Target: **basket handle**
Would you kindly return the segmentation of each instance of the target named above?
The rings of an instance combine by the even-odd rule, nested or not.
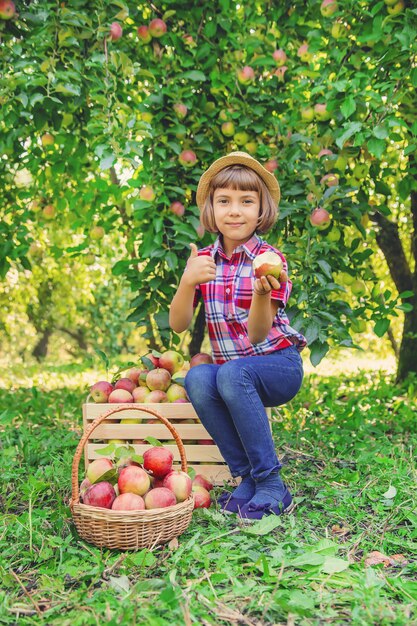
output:
[[[80,459],[85,445],[93,431],[109,416],[122,411],[128,410],[137,410],[142,412],[146,412],[154,416],[166,426],[170,431],[176,443],[180,454],[181,462],[181,468],[186,474],[188,469],[184,445],[177,431],[167,418],[161,415],[155,410],[148,408],[140,407],[136,404],[131,404],[127,403],[122,406],[113,408],[96,418],[84,432],[79,442],[75,452],[72,467],[72,494],[71,505],[78,504],[79,500],[78,472]]]

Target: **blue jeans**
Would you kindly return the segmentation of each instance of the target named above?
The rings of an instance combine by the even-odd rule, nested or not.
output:
[[[186,375],[185,386],[188,396],[202,423],[217,445],[230,470],[233,477],[250,474],[255,481],[261,481],[271,473],[282,468],[277,456],[265,407],[271,407],[284,404],[292,399],[300,389],[304,375],[302,357],[294,345],[265,355],[244,357],[231,360],[221,365],[211,364],[204,364],[193,367]]]

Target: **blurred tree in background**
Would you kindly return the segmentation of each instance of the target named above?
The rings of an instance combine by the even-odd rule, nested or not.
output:
[[[294,288],[288,312],[292,324],[308,337],[311,361],[316,365],[332,346],[366,347],[361,334],[370,326],[378,339],[388,335],[398,358],[398,380],[417,369],[417,279],[416,50],[417,11],[410,2],[335,1],[251,2],[245,5],[227,0],[188,3],[175,0],[150,3],[39,0],[27,3],[4,0],[0,14],[1,60],[0,79],[1,209],[0,273],[4,283],[0,297],[10,303],[10,283],[19,291],[19,308],[38,335],[34,350],[51,330],[71,333],[75,346],[100,344],[114,351],[127,329],[126,318],[138,327],[151,348],[182,340],[168,329],[168,307],[189,254],[189,242],[207,245],[213,238],[201,230],[194,194],[200,176],[213,160],[234,149],[246,150],[277,175],[282,191],[279,222],[266,239],[281,248],[288,259]],[[200,310],[192,330],[190,349],[198,352],[203,335],[204,315]],[[321,225],[310,222],[311,212],[319,206],[327,211],[319,213]],[[0,325],[6,329],[10,306],[0,312]],[[126,284],[134,293],[128,304]],[[105,282],[102,272],[113,272]]]

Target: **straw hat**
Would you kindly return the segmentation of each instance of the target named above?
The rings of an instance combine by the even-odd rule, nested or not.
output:
[[[267,170],[255,159],[246,152],[236,151],[229,154],[214,161],[208,169],[204,172],[199,181],[197,189],[196,198],[197,204],[201,212],[204,205],[208,192],[211,181],[218,172],[228,166],[238,164],[244,165],[253,170],[262,178],[268,189],[273,199],[278,205],[280,200],[280,188],[277,180],[273,174]]]

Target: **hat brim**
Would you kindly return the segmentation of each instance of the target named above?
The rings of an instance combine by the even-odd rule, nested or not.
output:
[[[212,179],[223,169],[228,166],[238,164],[244,165],[253,170],[261,177],[268,189],[274,201],[278,205],[281,197],[279,183],[273,174],[267,170],[255,159],[250,155],[244,152],[233,152],[228,155],[221,157],[212,163],[208,169],[204,172],[199,181],[196,194],[196,201],[200,212],[204,206],[209,190]]]

